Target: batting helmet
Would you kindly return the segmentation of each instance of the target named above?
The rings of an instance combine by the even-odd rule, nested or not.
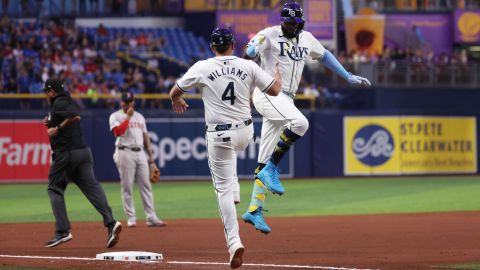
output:
[[[280,17],[280,21],[283,22],[291,23],[295,23],[297,24],[297,28],[292,32],[293,31],[287,31],[282,25],[282,30],[284,34],[287,38],[292,38],[298,36],[299,33],[303,30],[305,22],[304,17],[303,10],[301,6],[296,2],[289,2],[284,5],[281,11]]]
[[[211,36],[211,45],[214,46],[221,46],[230,45],[234,43],[234,36],[232,32],[227,28],[215,28],[212,33]]]

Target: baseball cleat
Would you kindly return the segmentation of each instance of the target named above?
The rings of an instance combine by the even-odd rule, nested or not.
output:
[[[285,193],[285,189],[281,183],[280,179],[279,178],[279,173],[274,164],[270,161],[268,161],[268,162],[264,168],[257,174],[257,178],[274,194],[278,194],[281,195]]]
[[[271,232],[271,228],[267,225],[264,219],[262,209],[263,208],[259,207],[253,212],[248,212],[250,211],[245,212],[242,216],[242,219],[247,223],[254,225],[255,229],[258,230],[262,233],[267,234]]]
[[[46,241],[45,247],[49,247],[48,248],[57,246],[57,245],[70,241],[73,237],[71,233],[61,233],[63,234],[56,233],[52,239],[47,242]]]
[[[127,223],[128,228],[135,228],[136,226],[136,221],[134,220],[128,220]]]
[[[109,226],[108,229],[108,233],[107,248],[111,248],[113,247],[118,243],[119,239],[119,235],[122,230],[122,224],[119,222],[117,220],[114,224]]]
[[[230,265],[231,269],[235,269],[241,266],[243,262],[244,247],[241,243],[237,243],[233,245],[232,246],[229,250],[230,256]]]
[[[148,220],[146,221],[146,225],[149,227],[164,227],[168,224],[167,223],[159,219],[155,219],[157,220]]]

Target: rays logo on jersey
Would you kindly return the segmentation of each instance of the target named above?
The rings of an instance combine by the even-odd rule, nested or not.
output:
[[[296,61],[301,61],[307,59],[308,55],[308,48],[306,47],[302,47],[293,45],[293,46],[286,42],[279,41],[280,49],[280,56],[287,56],[293,60]]]
[[[392,155],[394,150],[394,143],[393,138],[389,131],[383,127],[379,125],[367,125],[360,129],[355,135],[352,144],[352,149],[355,155],[358,160],[366,165],[371,166],[376,166],[381,165],[388,161]]]

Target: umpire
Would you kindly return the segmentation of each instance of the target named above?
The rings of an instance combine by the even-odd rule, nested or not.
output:
[[[120,233],[122,229],[122,224],[114,219],[104,191],[100,183],[96,181],[93,171],[93,160],[91,152],[83,137],[80,126],[80,117],[79,112],[68,92],[65,92],[62,80],[54,79],[48,79],[45,84],[44,91],[47,97],[47,101],[52,108],[48,115],[44,120],[44,124],[48,128],[47,132],[49,137],[52,150],[52,162],[49,173],[48,193],[56,222],[55,227],[56,231],[52,239],[45,244],[45,247],[54,247],[72,239],[71,228],[66,209],[64,198],[64,193],[69,181],[73,181],[102,216],[104,224],[108,231],[107,248],[111,248],[118,242]]]

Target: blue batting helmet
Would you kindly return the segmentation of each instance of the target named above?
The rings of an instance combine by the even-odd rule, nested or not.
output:
[[[234,36],[232,32],[227,28],[215,28],[212,33],[211,36],[211,45],[214,46],[220,46],[229,45],[234,43]]]
[[[299,24],[303,24],[305,22],[304,19],[303,9],[301,7],[297,2],[289,2],[284,5],[281,11],[281,15],[280,20],[282,22],[294,22]]]

